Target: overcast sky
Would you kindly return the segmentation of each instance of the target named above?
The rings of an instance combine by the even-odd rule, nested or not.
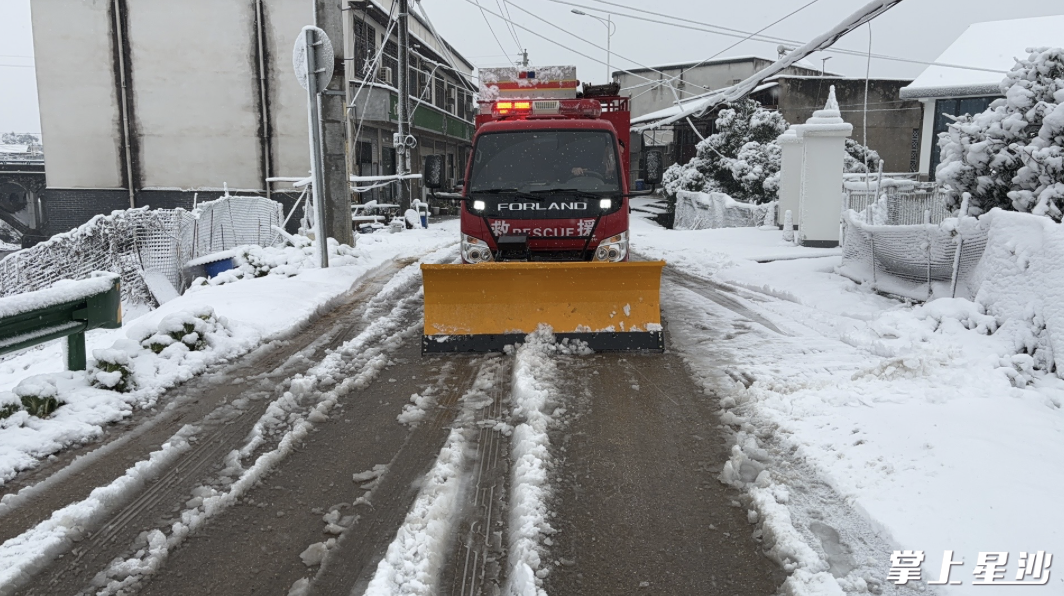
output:
[[[580,80],[599,82],[606,80],[605,51],[593,46],[606,46],[606,26],[587,16],[571,14],[573,7],[606,18],[606,11],[643,14],[643,10],[682,16],[689,26],[701,27],[700,23],[750,32],[756,31],[812,2],[809,6],[766,30],[763,34],[803,42],[836,25],[844,17],[865,4],[866,0],[613,0],[524,0],[422,0],[422,5],[441,34],[468,59],[478,66],[501,66],[517,60],[518,48],[527,48],[532,65],[576,64]],[[933,61],[971,22],[1064,14],[1064,3],[1060,0],[906,0],[872,23],[873,53],[920,61]],[[726,49],[740,39],[614,15],[615,32],[612,38],[613,69],[698,61],[723,51],[722,56],[757,54],[775,58],[778,43],[746,41],[731,49]],[[0,131],[40,132],[32,56],[29,0],[0,0]],[[831,55],[827,70],[853,76],[865,76],[865,58],[825,53],[811,57],[812,64],[821,65],[820,58]],[[923,69],[922,65],[874,59],[870,70],[873,77],[914,78]],[[868,45],[867,26],[843,39],[837,46],[866,52]],[[486,11],[501,13],[500,5],[509,10],[509,17],[521,27],[512,32],[501,19],[477,8],[476,1]],[[541,35],[570,48],[562,48],[536,35]],[[669,21],[663,17],[644,15],[649,19]],[[638,7],[629,10],[615,5]]]

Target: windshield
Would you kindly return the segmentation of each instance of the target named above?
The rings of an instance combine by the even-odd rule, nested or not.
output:
[[[621,189],[613,134],[605,131],[571,131],[545,130],[485,134],[477,139],[469,188],[470,192],[510,189],[524,193],[565,189],[592,192],[616,192]]]

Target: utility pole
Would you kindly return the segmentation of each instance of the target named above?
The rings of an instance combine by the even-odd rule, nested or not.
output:
[[[397,155],[397,175],[402,176],[409,174],[411,170],[411,158],[410,151],[413,147],[413,143],[408,143],[408,139],[412,139],[410,122],[409,95],[409,36],[408,21],[409,11],[408,0],[399,0],[398,29],[398,100],[397,110],[398,122],[396,138],[394,143]],[[402,212],[410,208],[411,199],[409,190],[408,181],[400,179],[398,183],[398,201]]]
[[[528,57],[528,53],[527,49],[523,49],[518,55],[522,57],[521,66],[527,68],[529,64]]]
[[[323,228],[327,237],[332,237],[342,244],[350,245],[354,243],[351,220],[349,176],[347,155],[345,86],[347,77],[343,55],[345,44],[343,33],[343,16],[339,0],[315,0],[314,9],[315,25],[323,30],[333,42],[334,60],[333,76],[327,87],[321,94],[321,122],[324,169],[324,186],[320,195],[326,208],[326,215]]]

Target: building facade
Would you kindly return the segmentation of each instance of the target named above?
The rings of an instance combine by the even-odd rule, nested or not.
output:
[[[46,186],[41,195],[42,214],[48,234],[69,230],[97,214],[132,207],[190,207],[194,201],[215,198],[227,187],[231,192],[263,194],[290,206],[298,194],[286,183],[266,183],[268,177],[307,177],[309,168],[307,99],[293,72],[292,49],[304,25],[314,24],[316,0],[187,0],[165,4],[151,0],[31,0],[38,91],[44,143],[50,147],[45,156]],[[348,125],[348,170],[354,176],[365,170],[389,171],[387,147],[395,124],[386,121],[363,129],[361,137]],[[355,70],[356,24],[368,15],[393,13],[389,0],[344,3],[344,39],[332,42],[344,48],[342,67],[349,84],[362,80],[362,73]],[[434,58],[448,57],[462,66],[440,74],[444,82],[471,88],[467,75],[473,68],[444,43],[435,39],[423,22],[411,17],[411,40],[423,55]],[[419,145],[449,142],[455,152],[464,133],[452,134],[445,124],[441,133],[425,126]],[[374,47],[384,46],[386,62],[396,35],[383,41],[379,24],[372,28]]]
[[[369,1],[353,2],[345,20],[348,63],[348,135],[352,140],[352,175],[371,176],[396,174],[397,156],[392,136],[397,131],[398,111],[398,34],[393,26],[389,31],[393,4],[386,0],[381,4]],[[412,43],[408,81],[412,131],[416,141],[410,157],[412,172],[420,172],[424,156],[437,154],[445,156],[445,178],[453,185],[461,181],[472,138],[476,88],[472,83],[473,66],[444,40],[436,38],[429,25],[413,15],[409,22]],[[395,184],[366,192],[364,199],[391,200],[396,192]],[[410,183],[415,197],[422,192],[417,181]]]
[[[994,100],[1002,97],[1001,82],[1017,58],[1026,57],[1028,48],[1064,46],[1064,15],[979,23],[973,24],[936,59],[937,64],[929,66],[909,85],[899,90],[899,97],[904,100],[918,101],[924,106],[918,172],[926,179],[934,180],[936,169],[940,162],[939,135],[947,130],[954,117],[984,112]]]

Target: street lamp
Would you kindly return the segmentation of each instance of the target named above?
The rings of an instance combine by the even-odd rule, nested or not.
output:
[[[822,67],[821,78],[825,77],[826,73],[826,62],[832,58],[831,56],[827,56],[829,57],[822,58]]]
[[[612,82],[612,75],[610,65],[611,52],[610,47],[610,41],[612,36],[615,32],[615,27],[612,23],[611,16],[609,13],[606,19],[587,13],[578,9],[572,9],[571,12],[578,15],[591,17],[603,23],[607,28],[607,58],[606,62],[607,74],[607,82]]]

